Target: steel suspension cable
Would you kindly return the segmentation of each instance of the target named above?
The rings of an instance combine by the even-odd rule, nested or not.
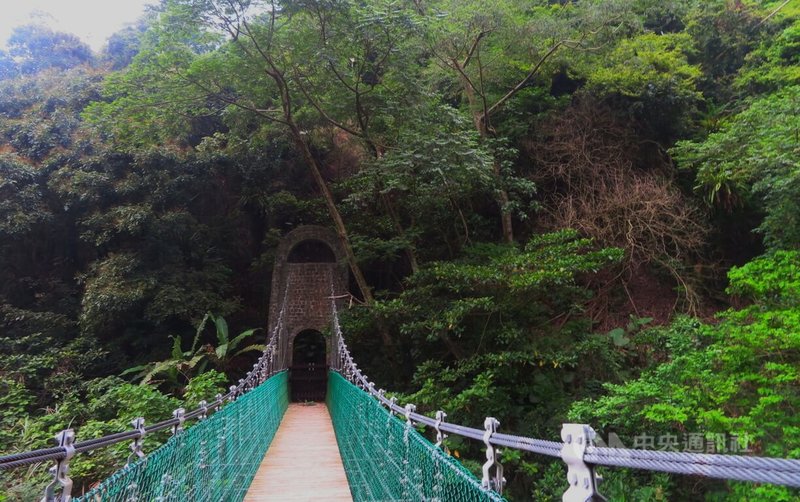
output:
[[[800,459],[788,459],[720,454],[709,454],[600,447],[587,445],[581,459],[583,463],[596,466],[622,467],[678,474],[694,475],[713,478],[764,483],[800,488]],[[401,415],[406,415],[406,408],[385,396],[383,390],[376,390],[375,386],[358,367],[351,355],[343,338],[337,312],[334,305],[333,328],[338,340],[338,373],[368,394],[391,412]],[[488,440],[488,444],[565,459],[565,443],[502,433],[493,433]],[[413,412],[408,415],[415,424],[478,441],[484,441],[486,430],[441,421]]]
[[[251,412],[251,416],[255,422],[261,421],[261,429],[252,431],[253,435],[261,434],[268,444],[270,427],[275,430],[280,420],[275,421],[275,417],[282,414],[288,404],[288,381],[281,361],[275,361],[280,333],[284,328],[287,306],[288,284],[285,289],[277,321],[270,335],[262,355],[245,377],[230,387],[228,392],[223,395],[217,395],[211,402],[203,404],[188,412],[180,409],[180,415],[151,425],[56,447],[46,448],[0,456],[0,470],[8,470],[28,465],[56,461],[56,480],[48,487],[45,500],[68,500],[71,483],[64,468],[73,455],[89,452],[123,442],[139,440],[151,433],[172,428],[176,432],[169,441],[153,453],[176,447],[177,443],[185,443],[199,437],[203,430],[207,430],[230,415],[234,415],[237,409],[248,409],[248,402],[260,402],[271,395],[278,409],[261,404],[262,410],[269,410],[271,414],[269,419]],[[125,467],[103,482],[105,492],[93,491],[93,498],[85,500],[117,500],[116,495],[111,496],[106,493],[117,493],[113,485],[131,469],[140,469],[148,463],[149,456]],[[177,434],[187,420],[197,420],[199,424],[188,431],[198,430],[190,435]],[[56,498],[52,490],[60,484],[65,490]],[[209,443],[209,438],[203,437],[201,441],[205,448]],[[178,466],[173,460],[163,465]],[[218,411],[208,420],[208,412]],[[61,433],[59,437],[68,432],[74,437],[74,433],[69,430]],[[252,394],[257,397],[241,399]],[[187,451],[184,446],[180,451]],[[159,453],[163,458],[166,453]],[[258,393],[251,392],[258,389]]]

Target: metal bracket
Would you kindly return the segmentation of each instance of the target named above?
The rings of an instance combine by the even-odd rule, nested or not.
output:
[[[208,405],[207,401],[203,400],[201,400],[198,404],[198,406],[200,410],[200,415],[198,416],[198,420],[201,421],[205,420],[208,416]]]
[[[214,407],[215,412],[219,410],[223,404],[223,397],[221,393],[217,393],[215,396],[215,403],[216,403]]]
[[[172,434],[175,435],[182,431],[183,431],[183,424],[185,420],[185,408],[179,408],[173,411],[173,417],[178,419],[178,423],[173,426],[172,430]]]
[[[130,446],[131,452],[126,462],[126,466],[130,464],[134,456],[140,459],[145,456],[142,450],[143,439],[146,433],[145,426],[145,419],[142,417],[136,417],[130,424],[139,432],[139,436],[135,438]]]
[[[236,400],[237,388],[234,384],[229,387],[229,392],[230,394],[228,398],[229,402],[232,402]]]
[[[446,419],[447,415],[443,410],[438,410],[435,415],[436,422],[434,426],[436,433],[436,441],[435,446],[441,449],[446,451],[446,449],[443,445],[443,441],[447,436],[447,434],[443,433],[440,428],[443,421]]]
[[[482,465],[482,487],[485,489],[491,489],[501,494],[506,481],[503,475],[503,467],[498,458],[501,453],[501,451],[491,444],[491,436],[496,433],[500,423],[495,417],[487,417],[484,422],[485,431],[483,436],[483,440],[486,446],[486,457],[487,461]],[[493,477],[490,473],[493,466],[495,469],[495,473]]]
[[[596,433],[589,425],[581,424],[562,424],[561,438],[564,443],[561,450],[561,457],[568,467],[567,475],[569,487],[562,496],[562,501],[567,502],[605,501],[608,500],[597,491],[597,483],[602,480],[595,475],[593,466],[584,462],[584,455],[587,447],[592,446]]]
[[[389,410],[391,415],[394,416],[395,416],[394,406],[397,402],[397,398],[393,396],[389,399],[390,403],[390,407]]]
[[[406,425],[409,426],[413,426],[414,424],[412,420],[411,419],[411,413],[414,413],[416,410],[416,405],[409,403],[405,405],[405,411]]]
[[[68,477],[70,459],[74,456],[75,452],[74,442],[75,440],[75,434],[73,429],[66,429],[56,435],[55,439],[59,446],[65,448],[65,457],[57,461],[56,465],[50,468],[49,472],[53,475],[53,481],[46,487],[44,497],[41,502],[69,502],[71,499],[71,492],[73,484],[72,480]],[[58,485],[62,486],[60,495],[56,498],[55,490]]]

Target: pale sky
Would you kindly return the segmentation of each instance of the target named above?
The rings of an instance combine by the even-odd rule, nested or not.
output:
[[[42,24],[55,30],[74,34],[91,46],[94,51],[100,50],[109,36],[129,23],[135,22],[144,12],[145,4],[157,4],[159,0],[0,0],[0,48],[5,48],[6,41],[15,27],[26,24]]]

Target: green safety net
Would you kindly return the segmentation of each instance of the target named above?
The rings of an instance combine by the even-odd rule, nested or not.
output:
[[[483,489],[479,480],[456,460],[442,451],[422,436],[412,427],[392,415],[373,398],[335,372],[329,374],[327,400],[337,440],[354,501],[493,501],[505,500],[494,491]]]
[[[288,373],[284,371],[273,376],[256,388],[245,394],[204,420],[172,437],[163,445],[144,458],[121,469],[98,486],[76,500],[93,502],[118,501],[122,502],[147,501],[239,502],[243,499],[288,407]]]

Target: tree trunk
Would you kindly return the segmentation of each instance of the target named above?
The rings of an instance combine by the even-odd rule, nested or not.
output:
[[[510,200],[507,191],[501,187],[498,191],[498,199],[497,201],[500,207],[501,216],[501,220],[504,242],[509,244],[514,243],[513,226],[509,204]],[[500,163],[497,159],[493,159],[493,168],[494,174],[498,183],[502,184],[502,176],[500,168]]]
[[[297,126],[292,121],[289,125],[293,139],[303,155],[324,198],[329,213],[334,223],[335,228],[343,247],[351,270],[364,300],[366,304],[370,305],[374,303],[374,297],[358,264],[350,243],[347,231],[342,218],[335,203],[332,193],[327,183],[322,176],[319,161],[315,158]]]
[[[406,234],[392,203],[388,196],[387,197],[384,193],[381,198],[394,227],[399,236],[405,239],[406,238]],[[418,261],[413,247],[410,243],[404,250],[412,271],[412,273],[416,273],[419,269]]]
[[[471,82],[467,78],[462,65],[456,60],[452,61],[459,73],[463,89],[472,112],[473,123],[482,140],[486,140],[494,136],[487,126],[488,117],[485,116],[485,112],[481,110]],[[493,172],[499,187],[496,201],[499,207],[501,218],[501,224],[504,242],[509,243],[513,243],[514,239],[513,232],[513,225],[509,205],[510,199],[507,191],[502,186],[502,176],[499,160],[493,157]]]
[[[507,191],[502,186],[503,181],[500,161],[492,154],[493,164],[493,173],[499,186],[498,190],[497,201],[501,216],[501,224],[504,242],[510,244],[514,242],[513,227],[511,212],[509,208],[510,199]],[[486,126],[485,120],[482,113],[476,112],[474,118],[477,130],[481,138],[485,140],[495,136]]]

